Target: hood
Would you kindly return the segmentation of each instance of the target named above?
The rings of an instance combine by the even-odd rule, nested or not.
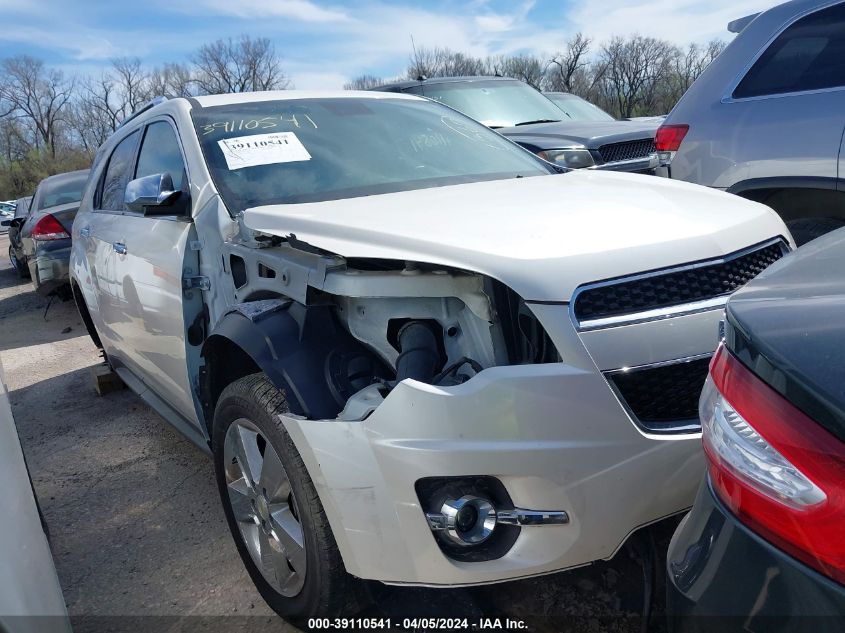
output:
[[[540,149],[553,149],[573,145],[583,145],[589,149],[597,149],[604,144],[644,139],[653,139],[659,124],[655,122],[627,121],[587,122],[562,122],[548,123],[502,128],[496,131],[517,142],[534,145]]]
[[[375,258],[423,262],[479,272],[505,283],[527,300],[567,302],[577,286],[585,283],[719,256],[788,232],[779,217],[767,207],[729,194],[666,179],[628,174],[581,170],[563,174],[467,184],[314,203],[263,206],[245,210],[243,220],[249,229],[283,237],[291,235],[318,248],[346,257]]]

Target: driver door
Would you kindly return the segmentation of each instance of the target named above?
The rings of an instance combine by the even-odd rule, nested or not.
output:
[[[119,218],[111,227],[110,275],[112,279],[116,308],[110,328],[118,335],[122,361],[131,372],[162,401],[189,424],[199,427],[197,410],[188,367],[186,321],[191,324],[202,311],[202,293],[198,290],[183,292],[182,277],[198,269],[198,252],[189,247],[196,239],[192,221],[187,172],[174,121],[167,116],[147,123],[141,130],[140,146],[128,181],[155,174],[169,173],[179,194],[171,207],[157,208],[154,215],[129,211],[123,200]]]

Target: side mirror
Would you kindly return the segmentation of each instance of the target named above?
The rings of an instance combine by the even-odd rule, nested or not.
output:
[[[174,189],[172,178],[169,173],[148,175],[131,181],[126,185],[124,201],[130,211],[141,212],[148,214],[169,214],[170,210],[165,208],[171,206],[181,192]]]
[[[1,221],[0,222],[0,226],[9,227],[12,225],[13,220],[9,219],[5,219]]]

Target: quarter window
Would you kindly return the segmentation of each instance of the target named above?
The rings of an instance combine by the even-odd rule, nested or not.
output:
[[[104,210],[119,211],[126,211],[124,199],[125,189],[132,173],[139,132],[135,131],[120,142],[115,148],[109,160],[103,181],[99,207]]]
[[[733,98],[744,98],[815,90],[845,86],[845,4],[839,4],[800,19],[781,33],[757,61],[734,91]]]

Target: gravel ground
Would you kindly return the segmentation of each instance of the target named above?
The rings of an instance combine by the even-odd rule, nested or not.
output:
[[[100,398],[94,391],[91,367],[100,363],[99,353],[87,335],[73,303],[53,302],[45,316],[47,301],[35,294],[29,281],[19,279],[5,258],[8,247],[6,235],[0,236],[0,358],[4,366],[20,437],[49,529],[57,569],[75,631],[114,630],[294,630],[268,608],[252,586],[231,539],[214,485],[212,461],[162,421],[154,412],[127,389]],[[377,603],[365,615],[410,616],[526,617],[540,630],[641,631],[642,572],[625,549],[613,561],[542,578],[465,590],[433,590],[374,587]],[[659,551],[664,550],[672,524],[655,531]],[[663,631],[661,606],[658,598],[650,631]],[[655,596],[661,596],[662,567],[657,566]]]

